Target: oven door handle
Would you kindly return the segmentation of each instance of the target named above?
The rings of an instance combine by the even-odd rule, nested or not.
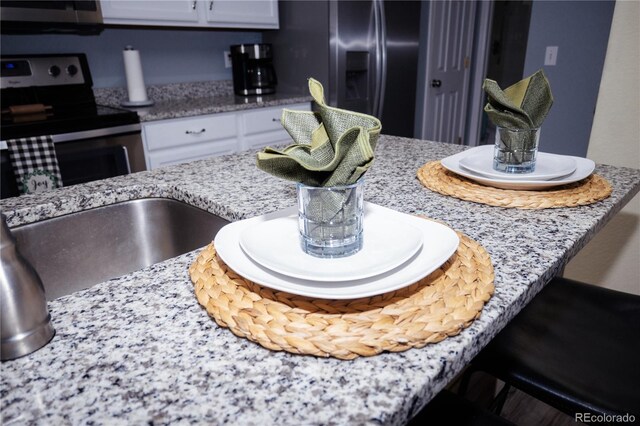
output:
[[[65,142],[109,136],[131,133],[141,133],[141,126],[138,122],[134,124],[131,124],[98,129],[60,134],[55,134],[51,136],[54,143]],[[7,149],[6,141],[2,140],[0,143],[0,149]]]

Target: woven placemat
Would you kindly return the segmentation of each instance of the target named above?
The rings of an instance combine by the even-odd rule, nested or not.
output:
[[[227,327],[238,336],[245,337],[271,350],[344,359],[353,359],[359,356],[372,356],[385,351],[398,352],[436,342],[457,334],[476,319],[494,291],[494,273],[489,254],[476,242],[460,234],[461,241],[458,250],[446,263],[427,277],[403,289],[372,297],[348,300],[315,299],[272,290],[245,279],[234,272],[217,256],[213,242],[200,253],[189,269],[198,301],[220,326]]]
[[[545,190],[510,190],[491,187],[482,185],[452,172],[443,167],[439,161],[428,162],[418,170],[417,176],[421,183],[430,190],[464,200],[493,206],[526,209],[539,209],[569,207],[591,204],[611,196],[612,189],[607,180],[597,174],[593,174],[578,182]]]

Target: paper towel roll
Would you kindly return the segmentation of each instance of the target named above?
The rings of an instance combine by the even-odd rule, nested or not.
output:
[[[128,102],[123,102],[123,105],[131,104],[135,104],[139,105],[152,103],[148,98],[144,81],[140,57],[139,51],[128,45],[123,51],[123,55],[127,85],[128,97],[129,97]]]

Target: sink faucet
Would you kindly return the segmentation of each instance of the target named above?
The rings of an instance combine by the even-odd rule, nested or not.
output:
[[[14,359],[31,353],[47,344],[53,338],[55,331],[50,322],[51,318],[46,304],[44,287],[40,278],[35,270],[20,253],[16,245],[16,241],[7,224],[5,215],[0,213],[2,221],[2,228],[0,236],[0,278],[1,344],[0,357],[2,361]]]

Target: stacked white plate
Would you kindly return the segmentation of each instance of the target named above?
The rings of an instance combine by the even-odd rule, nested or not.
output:
[[[226,225],[217,233],[214,242],[218,254],[228,266],[243,277],[272,289],[309,297],[332,299],[348,299],[373,296],[405,287],[425,277],[446,262],[457,249],[459,242],[457,234],[447,226],[365,202],[362,250],[351,256],[333,259],[317,258],[304,253],[300,246],[298,235],[297,211],[294,207],[270,214],[239,221]]]
[[[542,152],[538,152],[535,172],[519,174],[500,172],[493,169],[493,155],[494,149],[493,145],[485,145],[470,149],[442,159],[441,164],[447,169],[455,173],[485,185],[505,189],[528,190],[538,190],[567,184],[579,181],[591,175],[595,167],[595,163],[591,160],[579,157],[560,155]]]

